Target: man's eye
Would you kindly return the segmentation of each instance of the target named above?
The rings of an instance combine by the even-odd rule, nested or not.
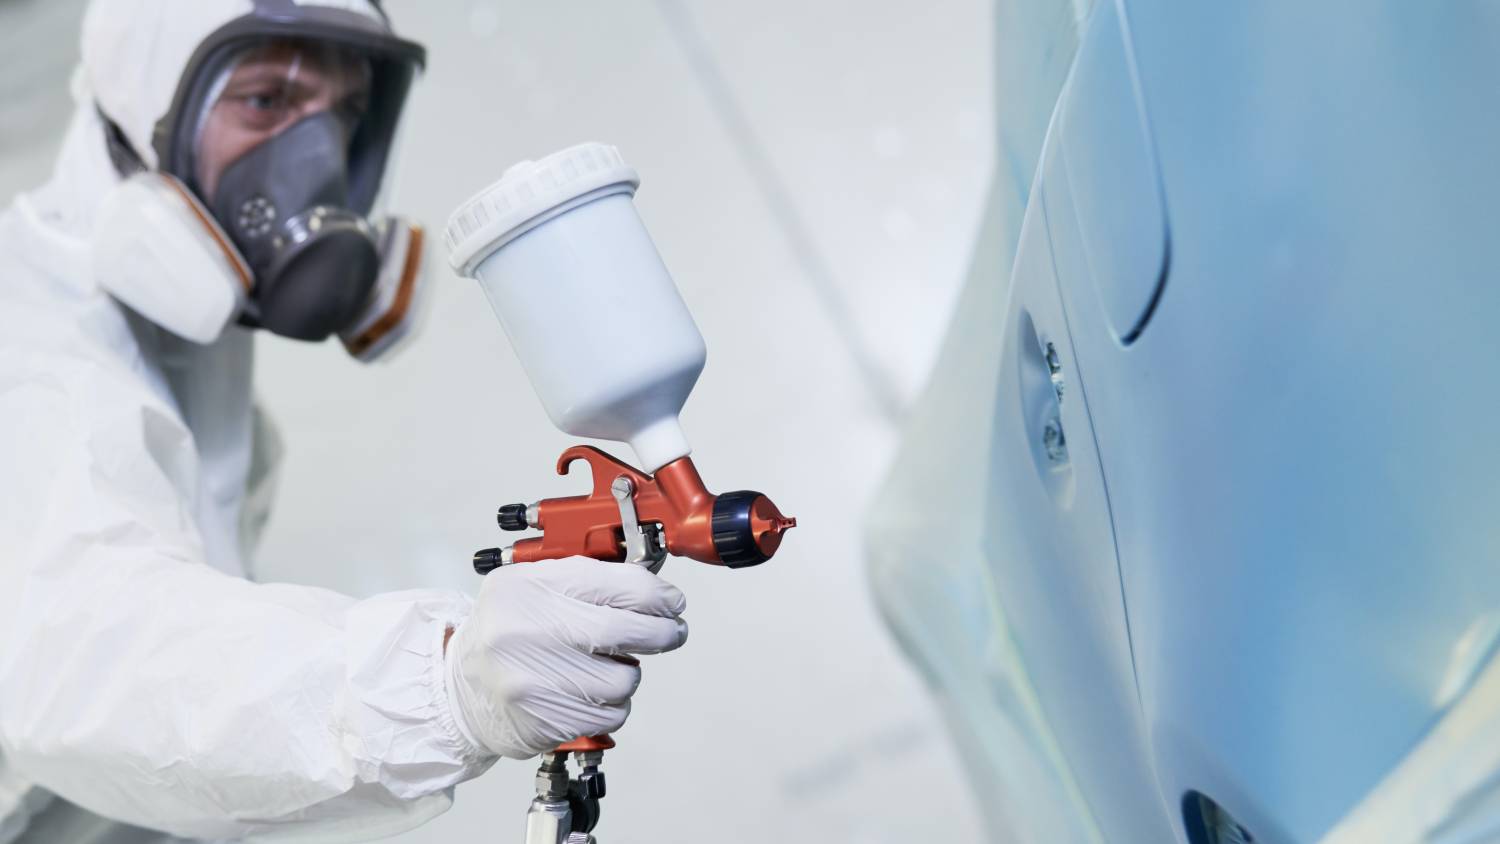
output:
[[[235,93],[224,98],[222,102],[226,109],[224,114],[242,128],[253,131],[266,131],[278,125],[284,120],[292,104],[284,92],[261,90]]]
[[[244,102],[253,109],[262,110],[270,110],[283,108],[286,104],[286,98],[283,92],[276,92],[272,93],[260,93],[250,94],[244,97]]]

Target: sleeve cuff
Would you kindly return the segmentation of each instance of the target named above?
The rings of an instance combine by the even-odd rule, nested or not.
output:
[[[480,774],[494,762],[495,756],[481,749],[466,736],[449,705],[443,644],[447,628],[459,626],[469,615],[473,600],[463,593],[442,591],[411,591],[378,595],[351,608],[349,619],[349,742],[360,780],[381,785],[398,798],[411,799],[439,792]]]

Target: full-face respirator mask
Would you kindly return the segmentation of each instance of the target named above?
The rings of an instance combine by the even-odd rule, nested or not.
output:
[[[93,247],[96,275],[114,296],[168,330],[197,342],[212,342],[230,320],[295,339],[319,341],[337,333],[350,353],[364,361],[379,356],[405,334],[414,319],[423,243],[421,227],[381,213],[400,112],[426,54],[419,45],[396,37],[376,5],[363,10],[259,0],[253,12],[224,26],[204,41],[187,65],[169,112],[158,122],[152,141],[159,167],[148,171],[117,129],[107,124],[111,157],[128,176],[106,200]]]

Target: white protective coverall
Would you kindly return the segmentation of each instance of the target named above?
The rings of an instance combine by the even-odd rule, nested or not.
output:
[[[249,0],[204,0],[194,4],[99,3],[85,23],[82,70],[73,80],[78,105],[51,180],[0,212],[0,844],[14,838],[55,792],[89,811],[195,838],[236,838],[252,834],[348,840],[388,835],[421,823],[449,807],[453,785],[482,771],[495,758],[465,739],[444,696],[444,632],[470,613],[471,598],[449,591],[414,591],[358,600],[317,588],[247,581],[247,553],[265,513],[263,497],[277,448],[251,400],[252,334],[233,325],[208,346],[178,339],[108,296],[91,273],[88,244],[99,201],[120,178],[107,157],[96,102],[149,158],[151,125],[166,111],[184,64],[204,35],[248,9]]]

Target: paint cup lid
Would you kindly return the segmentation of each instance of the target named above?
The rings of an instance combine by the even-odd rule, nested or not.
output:
[[[507,169],[499,180],[464,202],[449,218],[444,235],[451,266],[463,276],[472,276],[476,266],[505,244],[546,221],[580,205],[615,193],[633,194],[640,183],[636,171],[627,165],[616,147],[599,143],[582,143],[534,161],[524,160]]]

